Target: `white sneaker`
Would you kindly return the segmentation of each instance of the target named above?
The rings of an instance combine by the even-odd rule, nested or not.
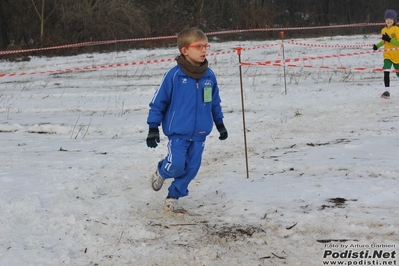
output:
[[[165,211],[167,211],[175,213],[179,213],[183,214],[186,213],[186,210],[178,204],[178,199],[171,198],[167,198],[165,201],[164,208]]]
[[[162,187],[163,183],[165,179],[160,176],[158,170],[156,170],[154,174],[151,177],[151,186],[154,191],[159,191]]]

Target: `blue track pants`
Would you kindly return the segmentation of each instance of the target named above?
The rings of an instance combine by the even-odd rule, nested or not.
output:
[[[168,153],[164,160],[160,161],[158,165],[158,170],[161,176],[166,179],[170,178],[174,178],[169,188],[168,197],[177,198],[187,196],[189,192],[188,187],[189,183],[194,179],[198,172],[201,165],[203,151],[204,151],[205,142],[198,142],[186,140],[174,139],[170,139],[167,146],[168,148]]]

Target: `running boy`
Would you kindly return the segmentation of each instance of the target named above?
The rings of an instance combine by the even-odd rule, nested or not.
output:
[[[381,97],[386,99],[390,98],[390,70],[393,64],[395,70],[399,70],[399,27],[396,25],[397,21],[397,15],[396,11],[392,10],[386,10],[385,15],[385,20],[386,26],[381,31],[382,36],[382,40],[378,43],[373,45],[373,49],[376,50],[383,46],[385,50],[383,53],[384,62],[383,66],[384,72],[384,81],[385,89]],[[395,73],[399,78],[399,71]]]
[[[223,122],[223,115],[217,82],[215,74],[208,66],[208,62],[206,58],[206,52],[210,47],[206,35],[200,30],[196,28],[189,28],[180,32],[177,37],[177,43],[180,54],[176,59],[177,65],[166,72],[160,86],[155,93],[149,105],[150,109],[147,120],[149,131],[146,141],[149,148],[156,148],[160,141],[159,128],[161,124],[163,132],[168,138],[167,156],[157,164],[157,169],[151,178],[151,186],[154,191],[159,191],[165,179],[172,179],[164,205],[164,210],[176,213],[186,213],[185,209],[180,206],[178,202],[179,198],[187,196],[189,192],[188,186],[198,173],[201,163],[206,137],[211,131],[214,123],[219,133],[219,140],[227,140],[228,134]]]

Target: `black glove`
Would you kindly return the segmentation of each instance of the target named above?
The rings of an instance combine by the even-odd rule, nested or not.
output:
[[[224,124],[219,124],[221,125],[216,125],[216,127],[217,129],[220,134],[219,138],[220,140],[224,140],[227,139],[228,135],[227,129],[225,128]]]
[[[387,33],[386,32],[383,36],[382,34],[382,40],[387,41],[385,42],[390,42],[391,40],[391,39]]]
[[[148,147],[151,148],[155,148],[159,145],[157,143],[161,142],[160,141],[159,129],[157,128],[150,128],[147,137],[146,142]]]
[[[378,50],[378,47],[374,44],[373,46],[373,50]]]

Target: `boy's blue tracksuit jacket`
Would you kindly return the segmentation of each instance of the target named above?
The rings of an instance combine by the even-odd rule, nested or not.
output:
[[[164,77],[150,104],[150,109],[147,121],[150,128],[156,128],[162,124],[162,129],[164,133],[170,140],[177,139],[197,141],[205,141],[206,137],[211,132],[214,123],[218,125],[223,123],[223,115],[221,105],[221,100],[219,94],[219,90],[214,72],[209,67],[201,78],[197,80],[185,74],[179,65],[177,65],[166,72]]]

